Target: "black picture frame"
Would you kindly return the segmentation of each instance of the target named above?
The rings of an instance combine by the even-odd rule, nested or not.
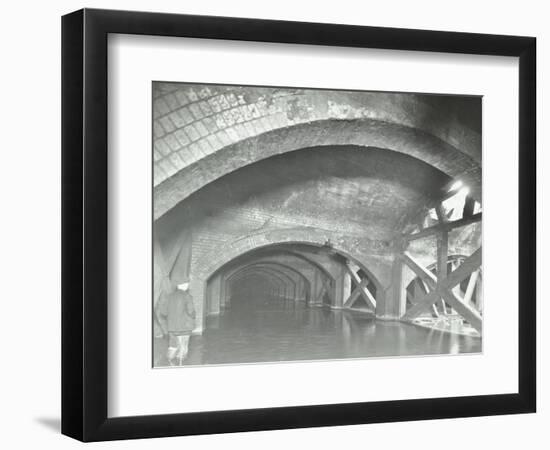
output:
[[[536,40],[531,37],[463,33],[235,18],[84,9],[62,17],[62,433],[83,441],[92,441],[263,430],[523,413],[536,412]],[[107,418],[108,385],[107,330],[108,216],[107,149],[107,38],[109,33],[336,46],[519,57],[519,293],[519,392],[506,394],[307,406]]]

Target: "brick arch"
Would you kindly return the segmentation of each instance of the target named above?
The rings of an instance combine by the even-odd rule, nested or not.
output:
[[[241,265],[230,271],[226,277],[226,282],[228,282],[235,276],[243,271],[257,267],[267,267],[271,268],[276,271],[281,271],[282,273],[289,272],[293,274],[297,279],[301,280],[301,283],[309,289],[310,283],[306,276],[297,269],[289,265],[263,258],[258,259],[258,260]],[[296,283],[295,290],[299,283]]]
[[[313,267],[317,269],[326,277],[331,280],[335,279],[330,272],[320,263],[302,253],[290,250],[291,249],[286,249],[282,252],[291,255],[308,263]]]
[[[188,165],[221,148],[275,129],[281,129],[301,124],[330,120],[342,121],[367,119],[379,122],[397,124],[430,134],[456,147],[480,162],[481,158],[481,138],[478,126],[470,120],[471,113],[452,96],[433,96],[422,94],[315,89],[220,85],[202,85],[186,83],[153,82],[153,124],[155,175],[155,186],[170,177],[184,164]]]
[[[260,270],[251,272],[253,274],[266,279],[268,282],[273,283],[273,285],[277,287],[283,285],[282,281],[278,278],[276,277],[272,277],[270,273],[269,273],[265,271]],[[240,276],[244,276],[247,274],[245,273],[241,274],[237,274]],[[229,280],[225,280],[226,283]]]
[[[314,121],[266,131],[228,145],[220,147],[188,164],[181,162],[171,175],[154,187],[154,218],[158,219],[178,203],[208,184],[242,167],[273,156],[304,149],[313,151],[317,148],[330,147],[337,149],[374,147],[412,156],[440,170],[452,178],[460,178],[471,187],[472,195],[478,200],[481,195],[481,168],[479,162],[467,154],[439,138],[417,129],[398,124],[369,119],[338,120],[332,119]]]
[[[250,251],[279,244],[303,244],[318,247],[322,247],[330,242],[330,251],[341,255],[351,260],[371,276],[373,280],[379,284],[377,275],[367,268],[365,262],[366,258],[364,253],[358,253],[355,247],[356,241],[344,242],[336,233],[326,230],[321,230],[308,227],[292,228],[267,230],[246,236],[220,246],[216,250],[201,257],[193,267],[197,289],[199,283],[204,283],[217,271],[226,264],[238,257]]]
[[[289,265],[267,259],[261,259],[240,265],[232,270],[230,270],[226,276],[227,281],[242,271],[252,268],[257,267],[263,268],[266,267],[286,274],[288,272],[292,273],[306,283],[308,282],[306,277],[297,269]]]
[[[416,258],[422,265],[426,270],[432,270],[437,268],[437,259],[433,257],[430,256],[426,257]],[[467,259],[469,255],[473,254],[474,250],[467,253],[461,252],[457,252],[450,250],[447,259],[448,263],[449,262],[456,259]],[[412,270],[408,270],[403,277],[403,285],[408,286],[417,276]]]
[[[280,274],[288,280],[292,286],[295,300],[298,296],[298,292],[299,280],[305,285],[309,285],[309,283],[305,276],[295,269],[283,264],[272,262],[264,261],[260,261],[252,262],[232,270],[225,280],[226,283],[231,283],[232,277],[238,277],[248,272],[252,272],[256,270],[264,270],[271,271],[277,274]],[[289,273],[289,272],[293,274],[294,278]]]
[[[481,238],[481,223],[474,223],[468,225],[463,228],[469,238],[465,239],[460,236],[455,234],[460,229],[456,229],[449,235],[448,250],[449,257],[458,257],[471,255],[479,248],[482,243]],[[435,267],[437,263],[437,246],[435,242],[435,237],[428,237],[410,243],[408,250],[423,267]],[[414,277],[410,272],[408,272],[404,279],[408,284]]]
[[[236,277],[243,276],[247,273],[245,272],[265,274],[270,277],[277,279],[281,284],[284,290],[286,296],[287,291],[287,287],[291,287],[294,294],[296,294],[296,285],[294,281],[286,274],[273,268],[269,268],[264,266],[265,267],[252,267],[244,268],[240,273],[234,274]]]
[[[334,253],[345,257],[351,260],[367,273],[373,282],[382,289],[386,285],[379,281],[385,278],[383,265],[379,264],[382,259],[387,258],[390,253],[388,249],[381,250],[370,243],[368,247],[360,248],[361,243],[367,241],[354,238],[350,240],[342,240],[336,233],[326,230],[321,230],[309,227],[302,227],[298,228],[272,229],[248,235],[219,246],[213,251],[202,256],[193,264],[190,290],[194,298],[198,316],[204,318],[196,332],[202,333],[205,318],[204,309],[204,302],[208,279],[223,266],[236,258],[248,252],[255,250],[280,244],[303,244],[315,247],[323,247],[328,241],[330,245],[329,250]]]
[[[332,274],[321,263],[317,261],[313,258],[303,253],[294,250],[290,248],[279,248],[275,253],[268,256],[263,256],[259,257],[259,261],[273,261],[279,264],[284,264],[275,260],[280,256],[289,255],[302,261],[310,265],[314,270],[318,270],[326,277],[333,280]],[[215,274],[212,274],[207,281],[209,281]]]

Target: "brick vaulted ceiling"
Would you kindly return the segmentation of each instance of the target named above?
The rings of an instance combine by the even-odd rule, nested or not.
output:
[[[159,220],[155,226],[163,237],[176,236],[180,230],[194,230],[194,256],[198,259],[210,252],[221,252],[222,246],[246,236],[255,235],[263,230],[287,230],[303,228],[333,232],[337,240],[339,236],[358,237],[365,246],[370,242],[389,242],[410,218],[425,213],[434,193],[449,181],[448,176],[421,161],[399,153],[370,148],[323,147],[312,153],[308,148],[260,161],[228,174],[197,191]],[[359,247],[350,247],[357,251]]]
[[[252,206],[259,201],[267,213],[275,216],[283,210],[304,223],[313,217],[331,227],[345,214],[348,232],[354,233],[367,222],[371,224],[369,231],[375,239],[384,239],[403,224],[403,218],[424,206],[431,193],[450,178],[460,178],[470,186],[474,197],[481,198],[481,128],[478,98],[382,93],[192,85],[171,83],[155,83],[153,91],[154,123],[154,215],[157,220],[184,200],[208,196],[210,205],[224,201]],[[260,194],[270,191],[269,203]],[[246,175],[247,183],[237,183]],[[253,164],[262,160],[270,165]]]

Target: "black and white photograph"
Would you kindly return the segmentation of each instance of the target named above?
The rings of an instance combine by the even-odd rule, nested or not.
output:
[[[190,83],[177,81],[152,81],[153,236],[152,357],[154,368],[366,358],[474,354],[483,352],[482,183],[482,96],[439,93],[390,92]]]
[[[550,329],[543,321],[550,313],[549,271],[550,169],[550,130],[540,112],[550,111],[550,29],[544,1],[527,0],[504,4],[466,0],[447,8],[436,0],[368,2],[299,2],[134,0],[30,2],[5,3],[2,26],[3,145],[2,174],[2,299],[6,308],[2,324],[1,449],[73,450],[89,442],[96,449],[287,450],[336,450],[357,445],[384,450],[548,449],[550,390],[543,387],[550,376]]]

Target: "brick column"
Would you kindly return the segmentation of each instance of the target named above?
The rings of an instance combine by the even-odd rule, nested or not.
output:
[[[334,298],[331,307],[339,309],[343,307],[344,302],[349,296],[349,291],[351,287],[351,282],[346,290],[346,275],[349,279],[349,276],[344,266],[342,265],[335,270],[334,278],[335,282],[334,293]]]
[[[217,275],[210,280],[210,292],[208,310],[207,315],[216,315],[220,313],[221,286],[221,275]]]
[[[405,281],[403,276],[404,266],[401,256],[405,248],[405,243],[399,241],[394,244],[393,257],[393,261],[391,269],[391,280],[389,284],[383,292],[377,292],[377,300],[376,314],[377,318],[386,319],[399,319],[405,313],[406,307],[406,290]]]

